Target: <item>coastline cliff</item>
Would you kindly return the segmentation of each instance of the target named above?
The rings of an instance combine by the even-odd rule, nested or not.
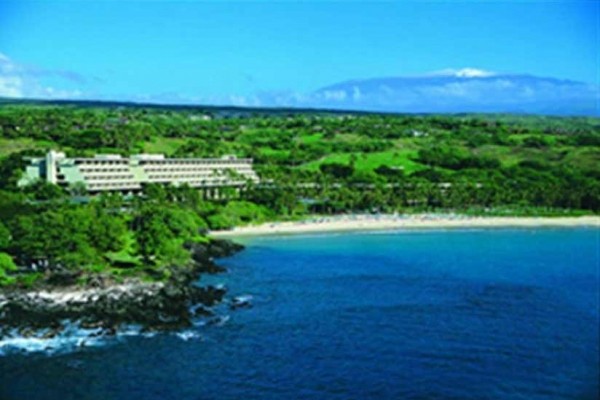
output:
[[[63,331],[68,323],[76,323],[84,329],[96,329],[99,336],[116,334],[120,327],[129,324],[139,325],[145,331],[180,329],[190,326],[194,317],[212,315],[211,307],[223,301],[226,289],[222,287],[208,286],[198,286],[196,283],[201,274],[212,274],[224,272],[224,268],[217,265],[213,259],[230,256],[243,249],[244,247],[228,240],[216,239],[204,244],[193,243],[187,246],[192,256],[192,262],[189,268],[173,267],[171,276],[166,282],[144,282],[138,279],[130,279],[120,284],[100,279],[84,287],[73,285],[62,286],[49,284],[37,289],[5,289],[0,292],[0,338],[17,333],[22,336],[31,337],[51,338]]]

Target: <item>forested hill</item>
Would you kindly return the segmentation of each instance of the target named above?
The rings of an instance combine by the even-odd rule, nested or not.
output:
[[[151,103],[103,100],[52,100],[20,99],[6,98],[0,97],[0,107],[5,106],[66,106],[82,108],[117,108],[140,109],[171,111],[184,111],[205,113],[209,113],[214,117],[220,118],[237,117],[245,117],[261,115],[264,116],[273,116],[306,114],[317,115],[333,115],[337,114],[350,115],[381,114],[391,114],[389,113],[377,113],[365,111],[332,109],[323,108],[275,107],[253,107],[231,106],[201,105],[179,104],[163,104]]]

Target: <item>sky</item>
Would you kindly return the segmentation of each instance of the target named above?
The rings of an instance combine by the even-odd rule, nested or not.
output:
[[[135,1],[65,1],[0,0],[0,97],[83,98],[147,101],[250,104],[275,93],[307,94],[341,81],[383,77],[412,77],[465,68],[501,73],[526,74],[600,84],[600,2],[596,1],[391,1],[381,2],[347,1],[169,1],[163,0]]]

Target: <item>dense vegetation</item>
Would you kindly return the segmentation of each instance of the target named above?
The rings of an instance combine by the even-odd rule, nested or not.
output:
[[[130,275],[150,279],[166,279],[173,265],[185,266],[189,255],[185,245],[207,239],[203,229],[221,229],[247,223],[286,218],[297,218],[310,213],[371,212],[402,212],[444,210],[474,213],[547,214],[597,213],[600,208],[600,119],[497,115],[385,115],[309,113],[281,113],[251,112],[222,115],[214,110],[129,107],[92,107],[6,104],[0,107],[0,284],[31,285],[40,280],[56,279],[49,271],[75,271],[78,281],[85,282],[100,273],[117,280]],[[50,149],[59,149],[73,156],[109,152],[125,155],[141,152],[158,152],[177,157],[213,157],[228,154],[252,157],[263,183],[234,196],[233,191],[219,200],[207,201],[198,191],[186,188],[148,186],[141,197],[125,198],[117,194],[87,199],[76,197],[77,187],[64,192],[58,187],[40,182],[23,190],[15,186],[24,165],[23,156],[41,154]],[[37,271],[22,272],[23,267],[35,266]]]

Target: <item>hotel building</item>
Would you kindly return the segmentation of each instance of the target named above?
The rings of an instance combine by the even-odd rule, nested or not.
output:
[[[239,159],[234,156],[226,156],[219,158],[166,158],[161,154],[139,154],[126,158],[119,155],[99,155],[89,158],[68,158],[63,152],[50,151],[43,157],[28,159],[30,163],[26,168],[25,174],[19,182],[19,186],[25,186],[39,179],[65,187],[71,186],[77,183],[83,184],[89,194],[111,191],[134,192],[141,190],[143,185],[151,183],[179,185],[187,184],[191,187],[206,189],[225,187],[243,187],[248,181],[259,182],[258,177],[252,168],[252,159]]]

